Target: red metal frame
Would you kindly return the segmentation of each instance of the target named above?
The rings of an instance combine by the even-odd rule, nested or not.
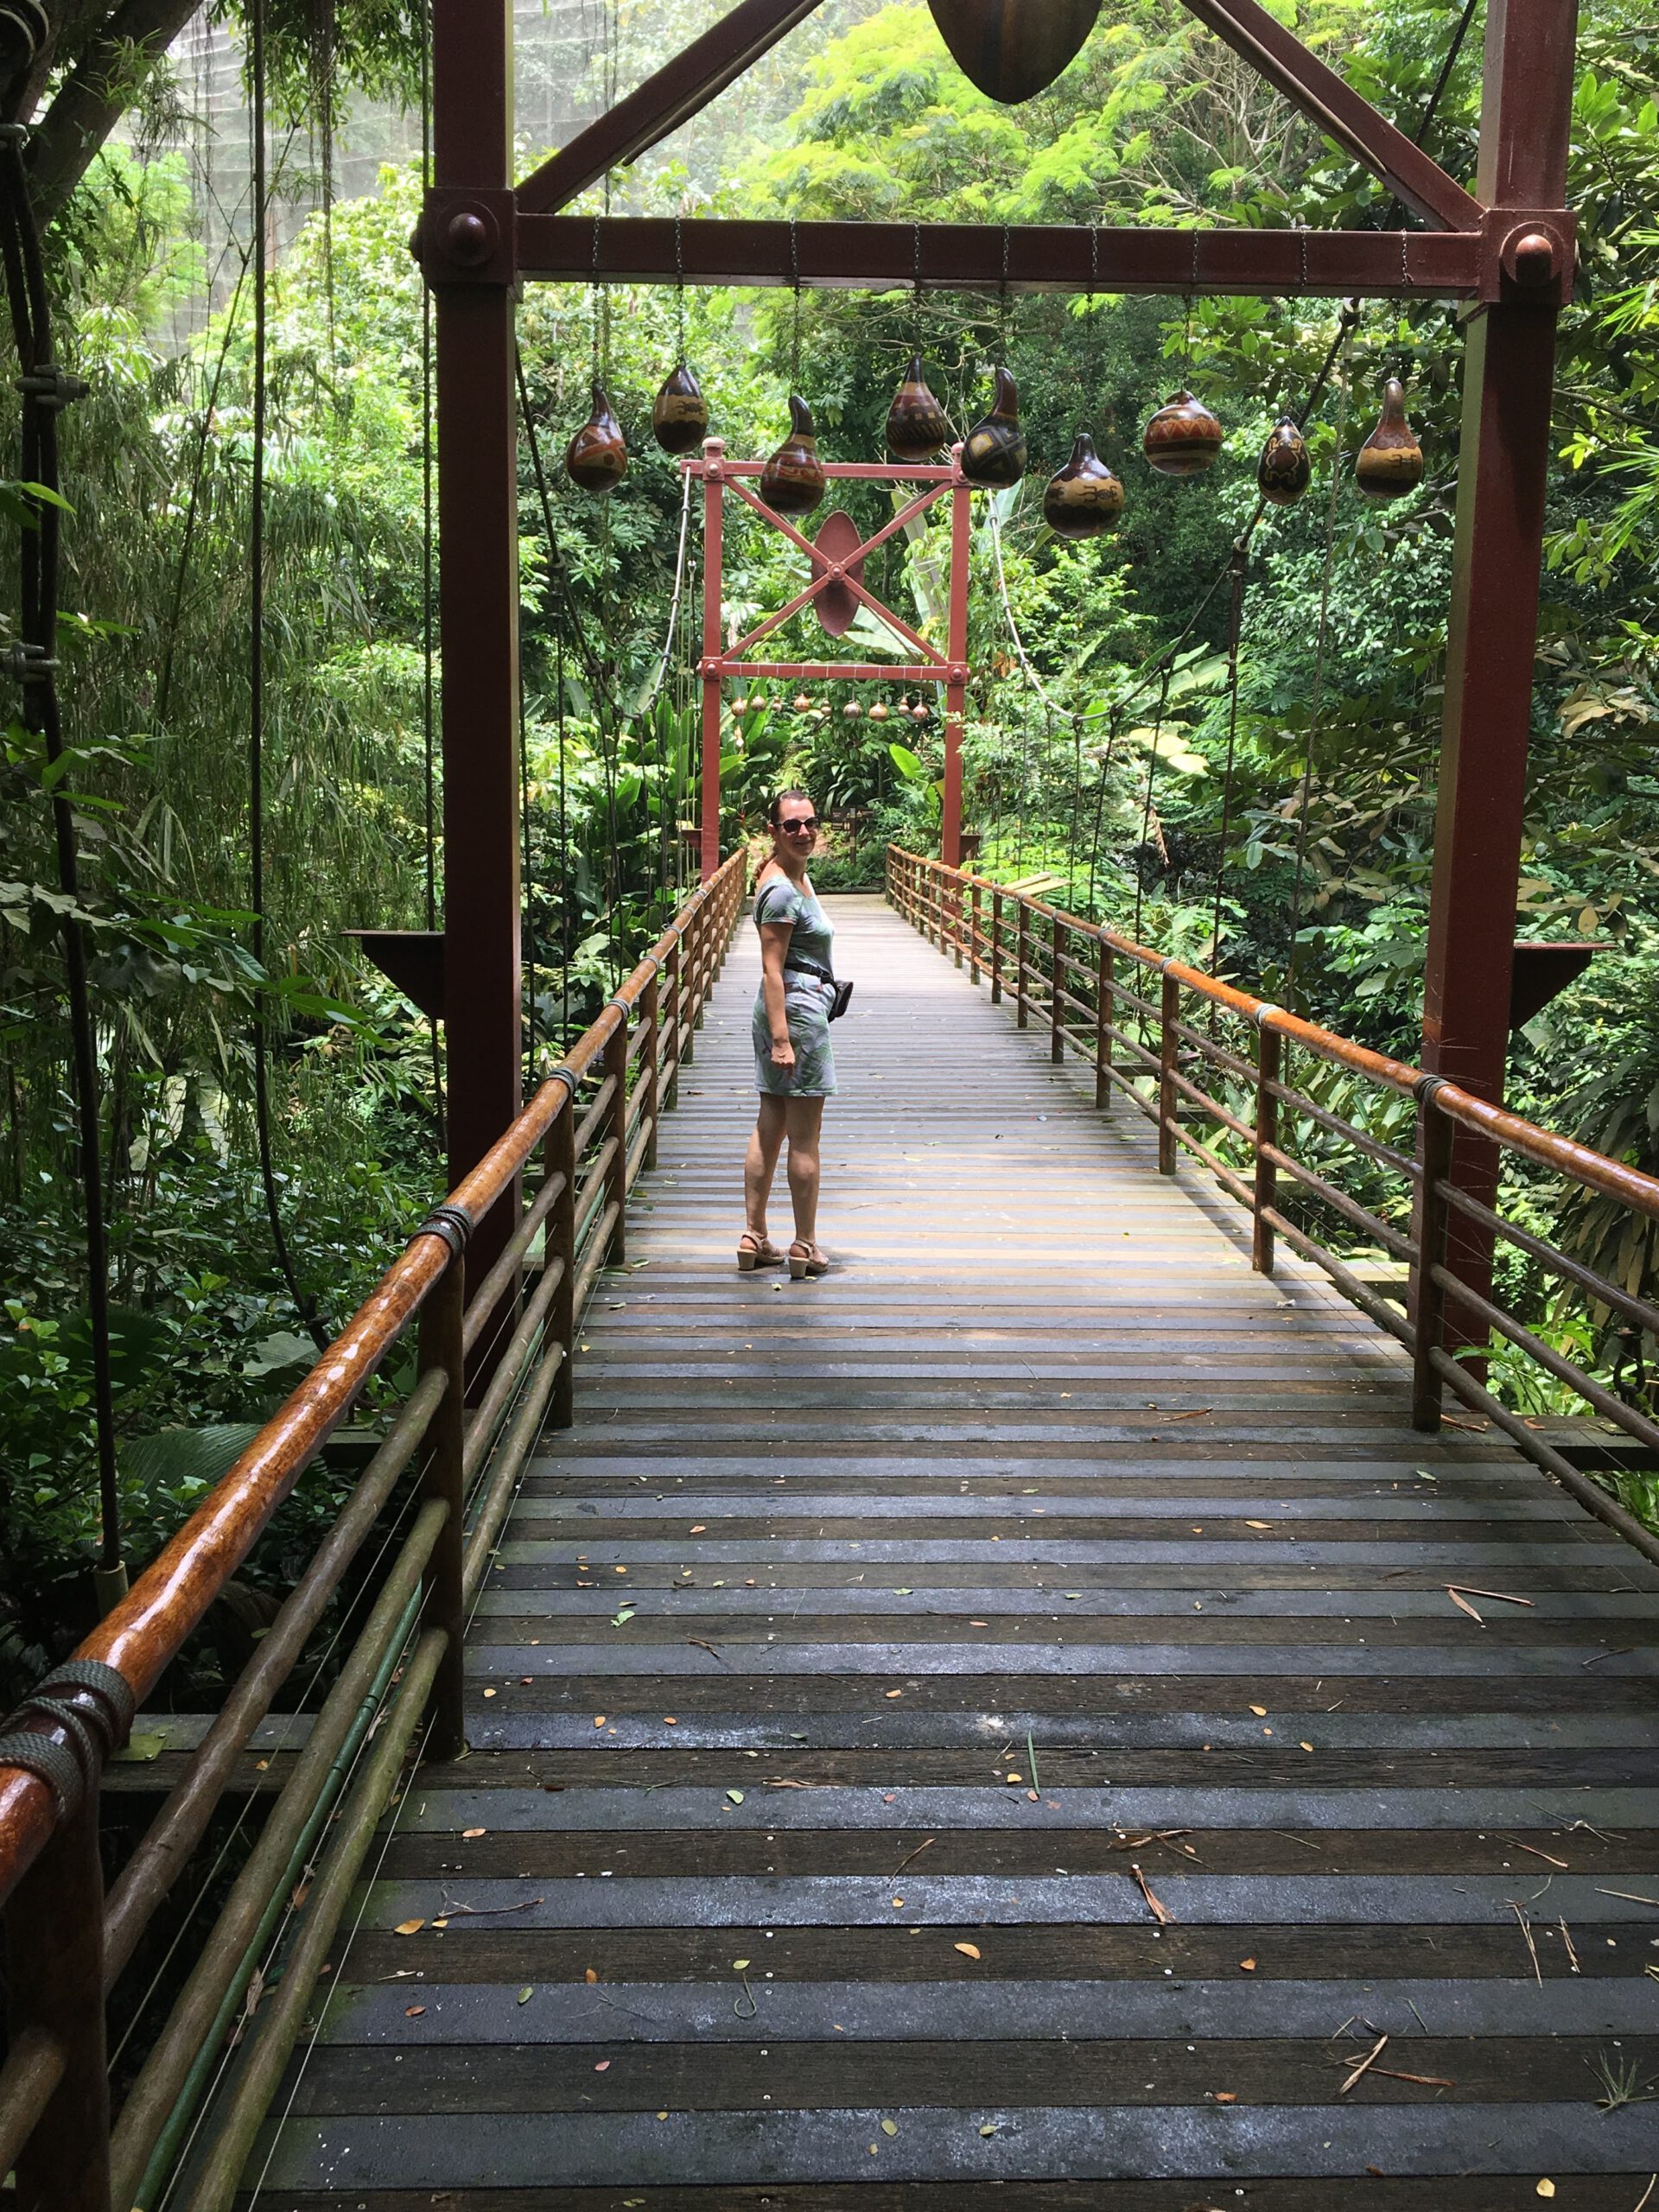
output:
[[[945,688],[945,766],[942,835],[942,856],[957,866],[961,854],[962,744],[968,680],[967,641],[972,490],[961,473],[959,447],[946,465],[827,463],[823,472],[832,482],[912,483],[922,488],[842,559],[827,557],[794,524],[766,504],[743,480],[760,476],[764,462],[728,459],[723,439],[706,439],[702,459],[683,461],[684,472],[704,484],[703,651],[699,663],[702,692],[701,870],[705,881],[719,866],[721,734],[723,683],[730,678],[940,683]],[[951,540],[947,645],[943,654],[866,587],[857,571],[866,558],[948,493],[951,503]],[[810,558],[812,579],[788,601],[735,641],[723,642],[723,530],[725,499],[729,492]],[[808,660],[753,661],[743,657],[833,587],[849,593],[916,649],[915,661],[905,663]]]
[[[1424,232],[1159,231],[852,224],[574,219],[559,212],[607,170],[661,142],[814,10],[816,0],[746,0],[512,190],[506,167],[512,32],[506,0],[433,0],[438,172],[422,219],[418,250],[439,300],[447,937],[451,974],[467,978],[450,1020],[452,1160],[459,1173],[512,1117],[518,1075],[516,792],[517,586],[512,558],[514,438],[509,383],[513,289],[523,278],[911,288],[1001,289],[1398,297],[1426,293],[1471,302],[1443,755],[1425,999],[1425,1059],[1484,1097],[1503,1095],[1556,314],[1570,293],[1576,260],[1573,218],[1563,204],[1576,0],[1489,0],[1479,166],[1472,196],[1254,0],[1185,0],[1193,14],[1421,218]],[[1488,1280],[1489,1258],[1472,1225],[1459,1220],[1452,1264],[1474,1287]],[[1472,1192],[1490,1189],[1492,1162],[1463,1131],[1454,1173]],[[945,797],[946,853],[960,828],[959,742]],[[965,572],[959,607],[953,578],[951,632],[965,637]],[[704,674],[705,719],[719,696],[718,674]]]

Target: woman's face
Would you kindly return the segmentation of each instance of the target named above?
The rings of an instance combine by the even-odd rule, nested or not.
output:
[[[810,798],[791,796],[781,801],[779,819],[773,830],[775,849],[780,861],[791,861],[798,867],[804,863],[815,849],[819,830],[816,807]]]

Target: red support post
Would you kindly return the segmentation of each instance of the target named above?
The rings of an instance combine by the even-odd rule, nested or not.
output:
[[[453,200],[429,207],[423,226],[422,257],[435,294],[440,615],[442,645],[442,736],[448,1182],[459,1184],[510,1126],[521,1108],[520,891],[518,804],[518,524],[514,379],[515,279],[510,176],[512,8],[505,0],[434,0],[432,14],[435,193],[469,195],[458,212]],[[466,1258],[468,1281],[480,1281],[499,1255],[521,1211],[517,1180],[474,1231]]]
[[[720,862],[720,776],[721,683],[717,665],[722,649],[722,537],[724,478],[721,464],[726,448],[722,438],[704,440],[703,658],[702,690],[700,878],[706,883],[717,871]]]
[[[1424,1001],[1424,1066],[1496,1103],[1503,1098],[1508,1046],[1516,900],[1532,703],[1559,280],[1534,302],[1519,279],[1470,325],[1465,355],[1452,588]],[[1565,194],[1576,0],[1491,0],[1488,16],[1478,193],[1492,207],[1515,210],[1520,232],[1525,211],[1558,207]],[[1457,1134],[1450,1179],[1487,1205],[1495,1199],[1499,1165],[1495,1147],[1465,1131]],[[1446,1265],[1483,1294],[1491,1284],[1491,1240],[1484,1228],[1454,1212]],[[1471,1316],[1459,1329],[1454,1300],[1448,1343],[1486,1343],[1487,1330]]]
[[[960,868],[962,854],[962,749],[966,691],[971,516],[971,493],[965,482],[957,482],[951,493],[951,560],[949,602],[948,656],[952,670],[945,686],[944,775],[941,857],[951,868]],[[953,464],[960,470],[961,454],[959,446],[952,450]]]

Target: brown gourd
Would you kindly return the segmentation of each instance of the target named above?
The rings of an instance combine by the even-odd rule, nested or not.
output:
[[[1013,105],[1028,99],[1051,85],[1077,54],[1099,15],[1100,0],[930,0],[930,7],[938,29],[957,66],[978,89],[1001,104]]]
[[[1101,534],[1115,526],[1122,513],[1126,495],[1122,482],[1097,454],[1090,435],[1079,431],[1066,465],[1050,480],[1044,495],[1044,518],[1057,536],[1071,540],[1084,540]]]
[[[1019,481],[1025,472],[1027,450],[1025,436],[1020,423],[1017,386],[1009,372],[1001,365],[995,370],[995,395],[991,409],[969,431],[962,448],[961,469],[968,482],[988,488],[1004,488]]]
[[[921,354],[914,354],[892,402],[886,426],[886,440],[888,449],[900,463],[924,464],[932,460],[950,441],[950,427],[942,407],[926,384]]]
[[[766,461],[759,482],[760,498],[779,514],[795,516],[808,514],[823,500],[827,480],[817,454],[815,424],[807,402],[796,394],[789,398],[791,427],[788,435]]]
[[[696,378],[687,365],[682,360],[663,382],[653,404],[652,430],[661,449],[677,456],[695,450],[709,429],[709,410]]]
[[[1365,495],[1380,500],[1403,497],[1421,485],[1426,470],[1422,448],[1406,415],[1404,386],[1398,378],[1389,378],[1384,386],[1382,410],[1379,422],[1356,455],[1355,475],[1358,489]]]
[[[1280,506],[1290,506],[1300,499],[1311,483],[1312,464],[1307,445],[1294,417],[1285,415],[1279,419],[1262,448],[1258,465],[1257,478],[1261,496],[1270,504]]]
[[[1185,387],[1173,394],[1151,417],[1143,434],[1143,452],[1149,466],[1159,473],[1179,477],[1194,476],[1210,468],[1220,454],[1224,433],[1216,416]]]
[[[612,492],[627,472],[627,453],[623,432],[602,385],[596,379],[591,386],[592,409],[589,418],[574,435],[566,449],[565,464],[569,478],[582,489],[602,496]]]

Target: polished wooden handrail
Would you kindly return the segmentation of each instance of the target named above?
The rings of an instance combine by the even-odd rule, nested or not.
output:
[[[888,852],[888,897],[932,943],[991,980],[993,1003],[1011,992],[1022,1028],[1033,1009],[1047,1014],[1054,1059],[1071,1051],[1094,1068],[1097,1105],[1124,1097],[1156,1128],[1160,1172],[1172,1174],[1184,1150],[1255,1217],[1253,1265],[1270,1274],[1280,1240],[1324,1270],[1339,1289],[1413,1355],[1413,1421],[1426,1431],[1439,1427],[1445,1389],[1478,1408],[1600,1518],[1657,1561],[1659,1540],[1487,1389],[1449,1344],[1446,1310],[1498,1335],[1647,1450],[1659,1446],[1659,1426],[1475,1286],[1461,1284],[1447,1260],[1447,1218],[1458,1211],[1526,1252],[1569,1288],[1654,1334],[1656,1308],[1470,1196],[1452,1178],[1452,1134],[1455,1126],[1650,1219],[1659,1219],[1659,1180],[1476,1096],[1454,1083],[1363,1046],[1194,967],[1028,893],[893,845]],[[1411,1107],[1414,1145],[1388,1142],[1287,1080],[1281,1057],[1290,1046]],[[1408,1265],[1409,1293],[1403,1312],[1378,1294],[1340,1254],[1284,1211],[1278,1198],[1281,1177],[1295,1184],[1307,1208],[1319,1207]],[[1286,1121],[1307,1121],[1401,1182],[1408,1232],[1342,1185],[1327,1160],[1317,1167],[1297,1155]],[[1184,994],[1255,1031],[1255,1063],[1183,1017]],[[1195,1078],[1201,1062],[1242,1087],[1231,1105]],[[1156,999],[1123,983],[1123,964],[1160,979]],[[1194,1130],[1194,1116],[1214,1122],[1230,1159]]]
[[[43,1774],[0,1758],[0,1889],[15,1987],[50,1991],[50,2012],[14,2018],[18,2049],[56,2053],[52,2063],[13,2064],[0,2073],[0,2136],[16,2150],[21,2194],[70,2206],[134,2202],[170,2154],[201,2052],[216,2050],[262,1929],[292,1887],[288,1861],[315,1849],[340,1759],[389,1699],[397,1703],[397,1739],[406,1740],[431,1699],[430,1750],[450,1755],[460,1745],[459,1653],[466,1611],[481,1583],[524,1464],[545,1420],[570,1421],[569,1370],[583,1305],[603,1264],[622,1256],[625,1208],[729,941],[747,871],[741,851],[699,888],[489,1153],[426,1221],[301,1385],[74,1655],[74,1667],[9,1724],[16,1758],[39,1737],[54,1758],[72,1751],[84,1788],[64,1794]],[[118,2125],[63,2137],[52,2102],[59,2079],[104,2077],[105,1997],[218,1806],[238,1754],[289,1676],[350,1561],[387,1514],[402,1477],[418,1462],[418,1484],[390,1526],[380,1592],[174,2012],[155,2038]],[[94,1847],[101,1758],[257,1543],[278,1506],[418,1319],[421,1379],[107,1900]],[[498,1258],[464,1304],[460,1263],[471,1228],[515,1195],[538,1151],[544,1173]],[[85,1939],[66,1988],[62,1899]],[[468,1355],[487,1377],[475,1408],[463,1411]],[[524,1272],[538,1266],[539,1281],[521,1301]],[[421,1661],[395,1663],[416,1634]]]

